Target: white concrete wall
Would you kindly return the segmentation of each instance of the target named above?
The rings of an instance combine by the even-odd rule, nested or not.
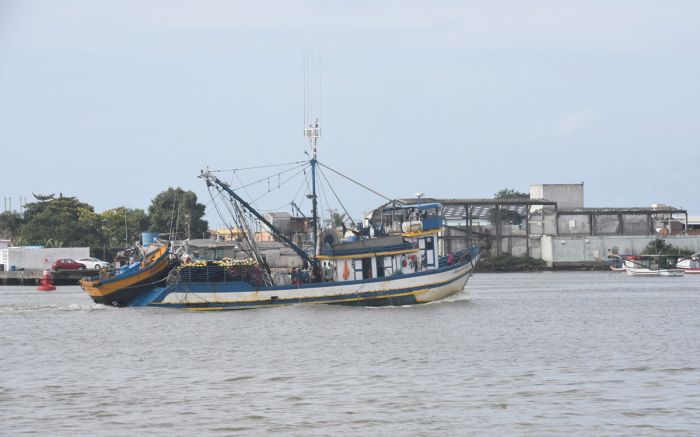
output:
[[[559,209],[584,208],[584,186],[582,182],[581,184],[536,184],[530,186],[530,199],[544,199],[557,202]]]
[[[23,268],[26,269],[43,269],[50,268],[55,260],[65,258],[76,259],[90,256],[89,247],[73,248],[37,248],[11,247],[7,249],[7,258],[5,262],[5,270],[9,270],[12,265],[17,269]]]
[[[541,244],[541,240],[539,236],[535,236],[533,237],[531,236],[529,241],[530,243],[530,250],[529,250],[531,259],[532,258],[539,259],[542,259]]]
[[[556,263],[604,262],[612,253],[623,254],[640,254],[649,243],[654,240],[654,236],[578,236],[574,237],[560,236],[543,236],[541,242],[541,257],[550,267]],[[678,248],[685,249],[695,252],[700,252],[700,236],[673,236],[664,238],[665,242]]]
[[[544,260],[547,264],[550,268],[554,260],[552,250],[553,244],[553,236],[549,235],[543,235],[540,240],[540,259]]]

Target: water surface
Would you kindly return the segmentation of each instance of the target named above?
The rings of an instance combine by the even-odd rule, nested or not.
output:
[[[388,308],[363,308],[317,305],[228,312],[197,312],[150,308],[116,309],[93,304],[77,287],[61,287],[53,293],[36,292],[34,287],[0,287],[0,435],[287,435],[697,435],[700,430],[700,277],[666,278],[634,278],[616,272],[478,274],[468,283],[467,291],[442,302],[419,306]]]

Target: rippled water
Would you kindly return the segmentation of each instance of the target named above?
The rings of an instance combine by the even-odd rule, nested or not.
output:
[[[447,301],[420,306],[392,308],[357,308],[318,305],[231,312],[195,312],[161,309],[116,309],[95,305],[76,287],[63,287],[52,293],[35,292],[34,287],[0,287],[0,435],[217,435],[276,434],[325,435],[697,435],[700,431],[700,278],[635,278],[609,272],[574,273],[479,274],[469,282],[470,300],[465,292]]]

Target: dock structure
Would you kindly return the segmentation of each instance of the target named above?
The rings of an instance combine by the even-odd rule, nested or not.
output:
[[[440,235],[446,252],[455,252],[474,244],[480,245],[485,256],[500,256],[529,257],[543,260],[549,268],[592,268],[604,266],[609,257],[621,253],[641,253],[649,243],[661,237],[674,247],[695,252],[700,251],[700,233],[691,226],[700,220],[692,220],[685,209],[656,203],[649,207],[606,207],[588,208],[583,207],[583,184],[559,184],[549,194],[559,195],[559,199],[535,197],[512,198],[472,199],[446,198],[421,198],[422,202],[437,202],[443,206],[444,228]],[[384,210],[393,207],[391,201],[374,210],[372,217],[377,223],[385,215]],[[398,199],[394,202],[416,203],[417,199]]]
[[[43,270],[30,269],[32,270],[0,271],[0,285],[38,285],[43,275]],[[99,274],[99,269],[84,269],[80,270],[71,270],[51,271],[50,273],[54,284],[61,285],[77,285],[80,279],[87,276],[95,276]]]

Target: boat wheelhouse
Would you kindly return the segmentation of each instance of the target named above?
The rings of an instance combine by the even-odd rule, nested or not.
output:
[[[375,235],[375,238],[361,239],[353,239],[332,244],[326,244],[317,258],[324,263],[324,269],[331,269],[337,282],[377,278],[436,269],[440,266],[438,247],[439,234],[442,230],[442,205],[436,203],[419,205],[404,205],[391,212],[393,221],[377,226],[370,224],[369,233]]]

